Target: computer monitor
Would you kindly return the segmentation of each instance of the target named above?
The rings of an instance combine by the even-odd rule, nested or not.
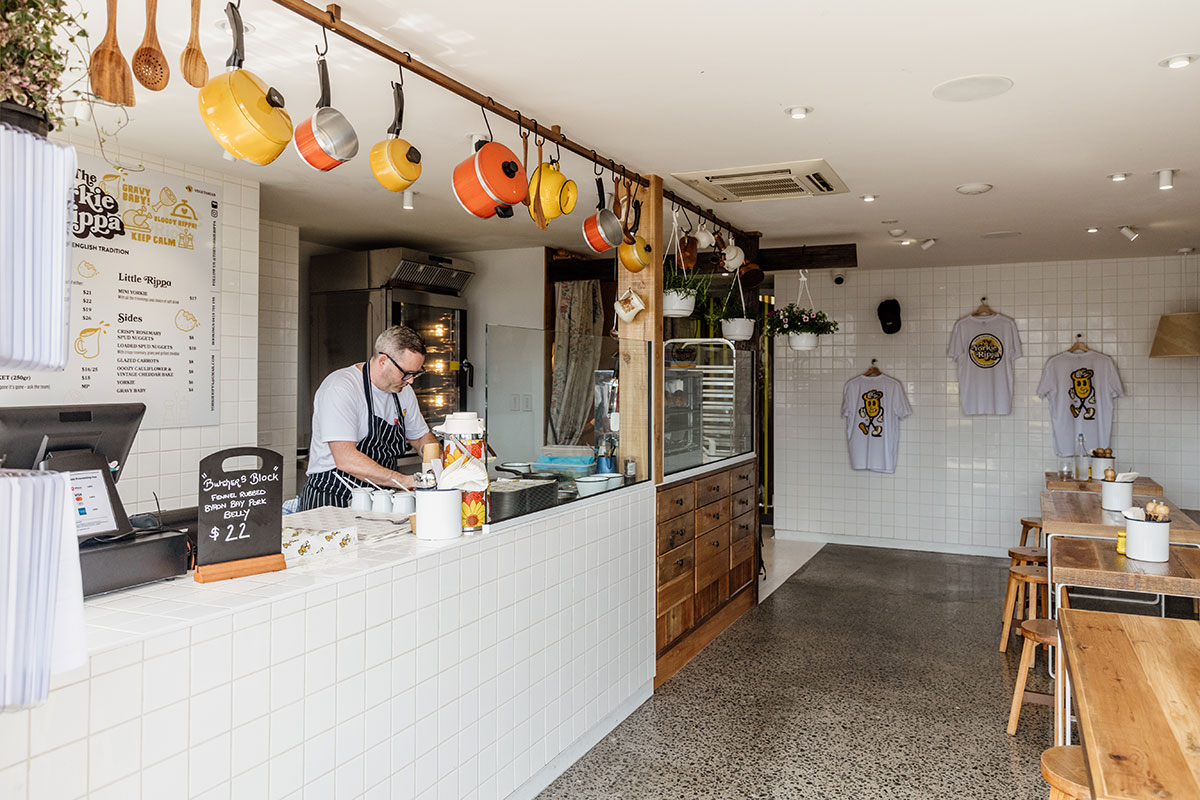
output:
[[[119,480],[146,409],[143,403],[124,404],[20,407],[0,408],[0,468],[19,469],[38,469],[48,457],[73,452],[94,453],[103,457],[107,463],[117,462],[111,473],[112,480]]]
[[[0,408],[0,467],[14,469],[45,469],[69,473],[76,509],[76,533],[81,541],[94,537],[122,536],[133,531],[114,484],[123,470],[146,408],[143,403],[121,404]]]

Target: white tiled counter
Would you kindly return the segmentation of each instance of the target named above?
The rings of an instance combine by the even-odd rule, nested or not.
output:
[[[651,694],[654,669],[654,487],[646,484],[498,525],[491,534],[441,543],[421,542],[406,536],[360,545],[356,553],[276,573],[200,586],[189,579],[160,583],[90,600],[86,604],[91,655],[89,667],[57,677],[48,703],[31,711],[0,715],[0,796],[8,800],[129,800],[315,798],[531,798]]]

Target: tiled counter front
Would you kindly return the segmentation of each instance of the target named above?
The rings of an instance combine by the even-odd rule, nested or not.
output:
[[[317,798],[498,798],[531,796],[651,694],[654,665],[654,488],[646,485],[527,521],[514,521],[495,533],[444,544],[417,542],[411,537],[364,546],[355,555],[280,573],[203,586],[186,581],[159,584],[88,601],[89,633],[94,633],[90,667],[59,677],[47,703],[35,710],[0,715],[0,798],[126,800]]]

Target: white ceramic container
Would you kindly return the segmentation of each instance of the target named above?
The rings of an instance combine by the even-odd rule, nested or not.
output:
[[[1103,509],[1111,511],[1123,511],[1133,505],[1133,482],[1102,481],[1101,486],[1101,504]]]
[[[416,538],[427,540],[445,540],[457,538],[462,535],[462,492],[458,489],[418,489],[414,492],[416,496]]]
[[[1164,522],[1133,520],[1126,519],[1126,556],[1131,559],[1150,562],[1166,562],[1169,558],[1169,544],[1170,522]]]

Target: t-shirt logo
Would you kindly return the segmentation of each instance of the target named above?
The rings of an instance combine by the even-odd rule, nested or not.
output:
[[[1003,345],[995,335],[988,333],[978,335],[972,339],[968,348],[968,353],[971,360],[976,366],[985,369],[989,369],[1000,363],[1003,359],[1004,349]]]
[[[1090,420],[1095,417],[1096,410],[1095,406],[1096,402],[1092,380],[1095,371],[1085,368],[1080,368],[1071,373],[1072,387],[1067,394],[1074,402],[1069,406],[1073,418],[1078,418],[1082,412],[1083,419]]]
[[[858,411],[858,416],[867,421],[859,423],[859,429],[865,435],[880,437],[884,431],[882,427],[884,410],[880,401],[884,392],[874,389],[862,394],[863,406]]]

